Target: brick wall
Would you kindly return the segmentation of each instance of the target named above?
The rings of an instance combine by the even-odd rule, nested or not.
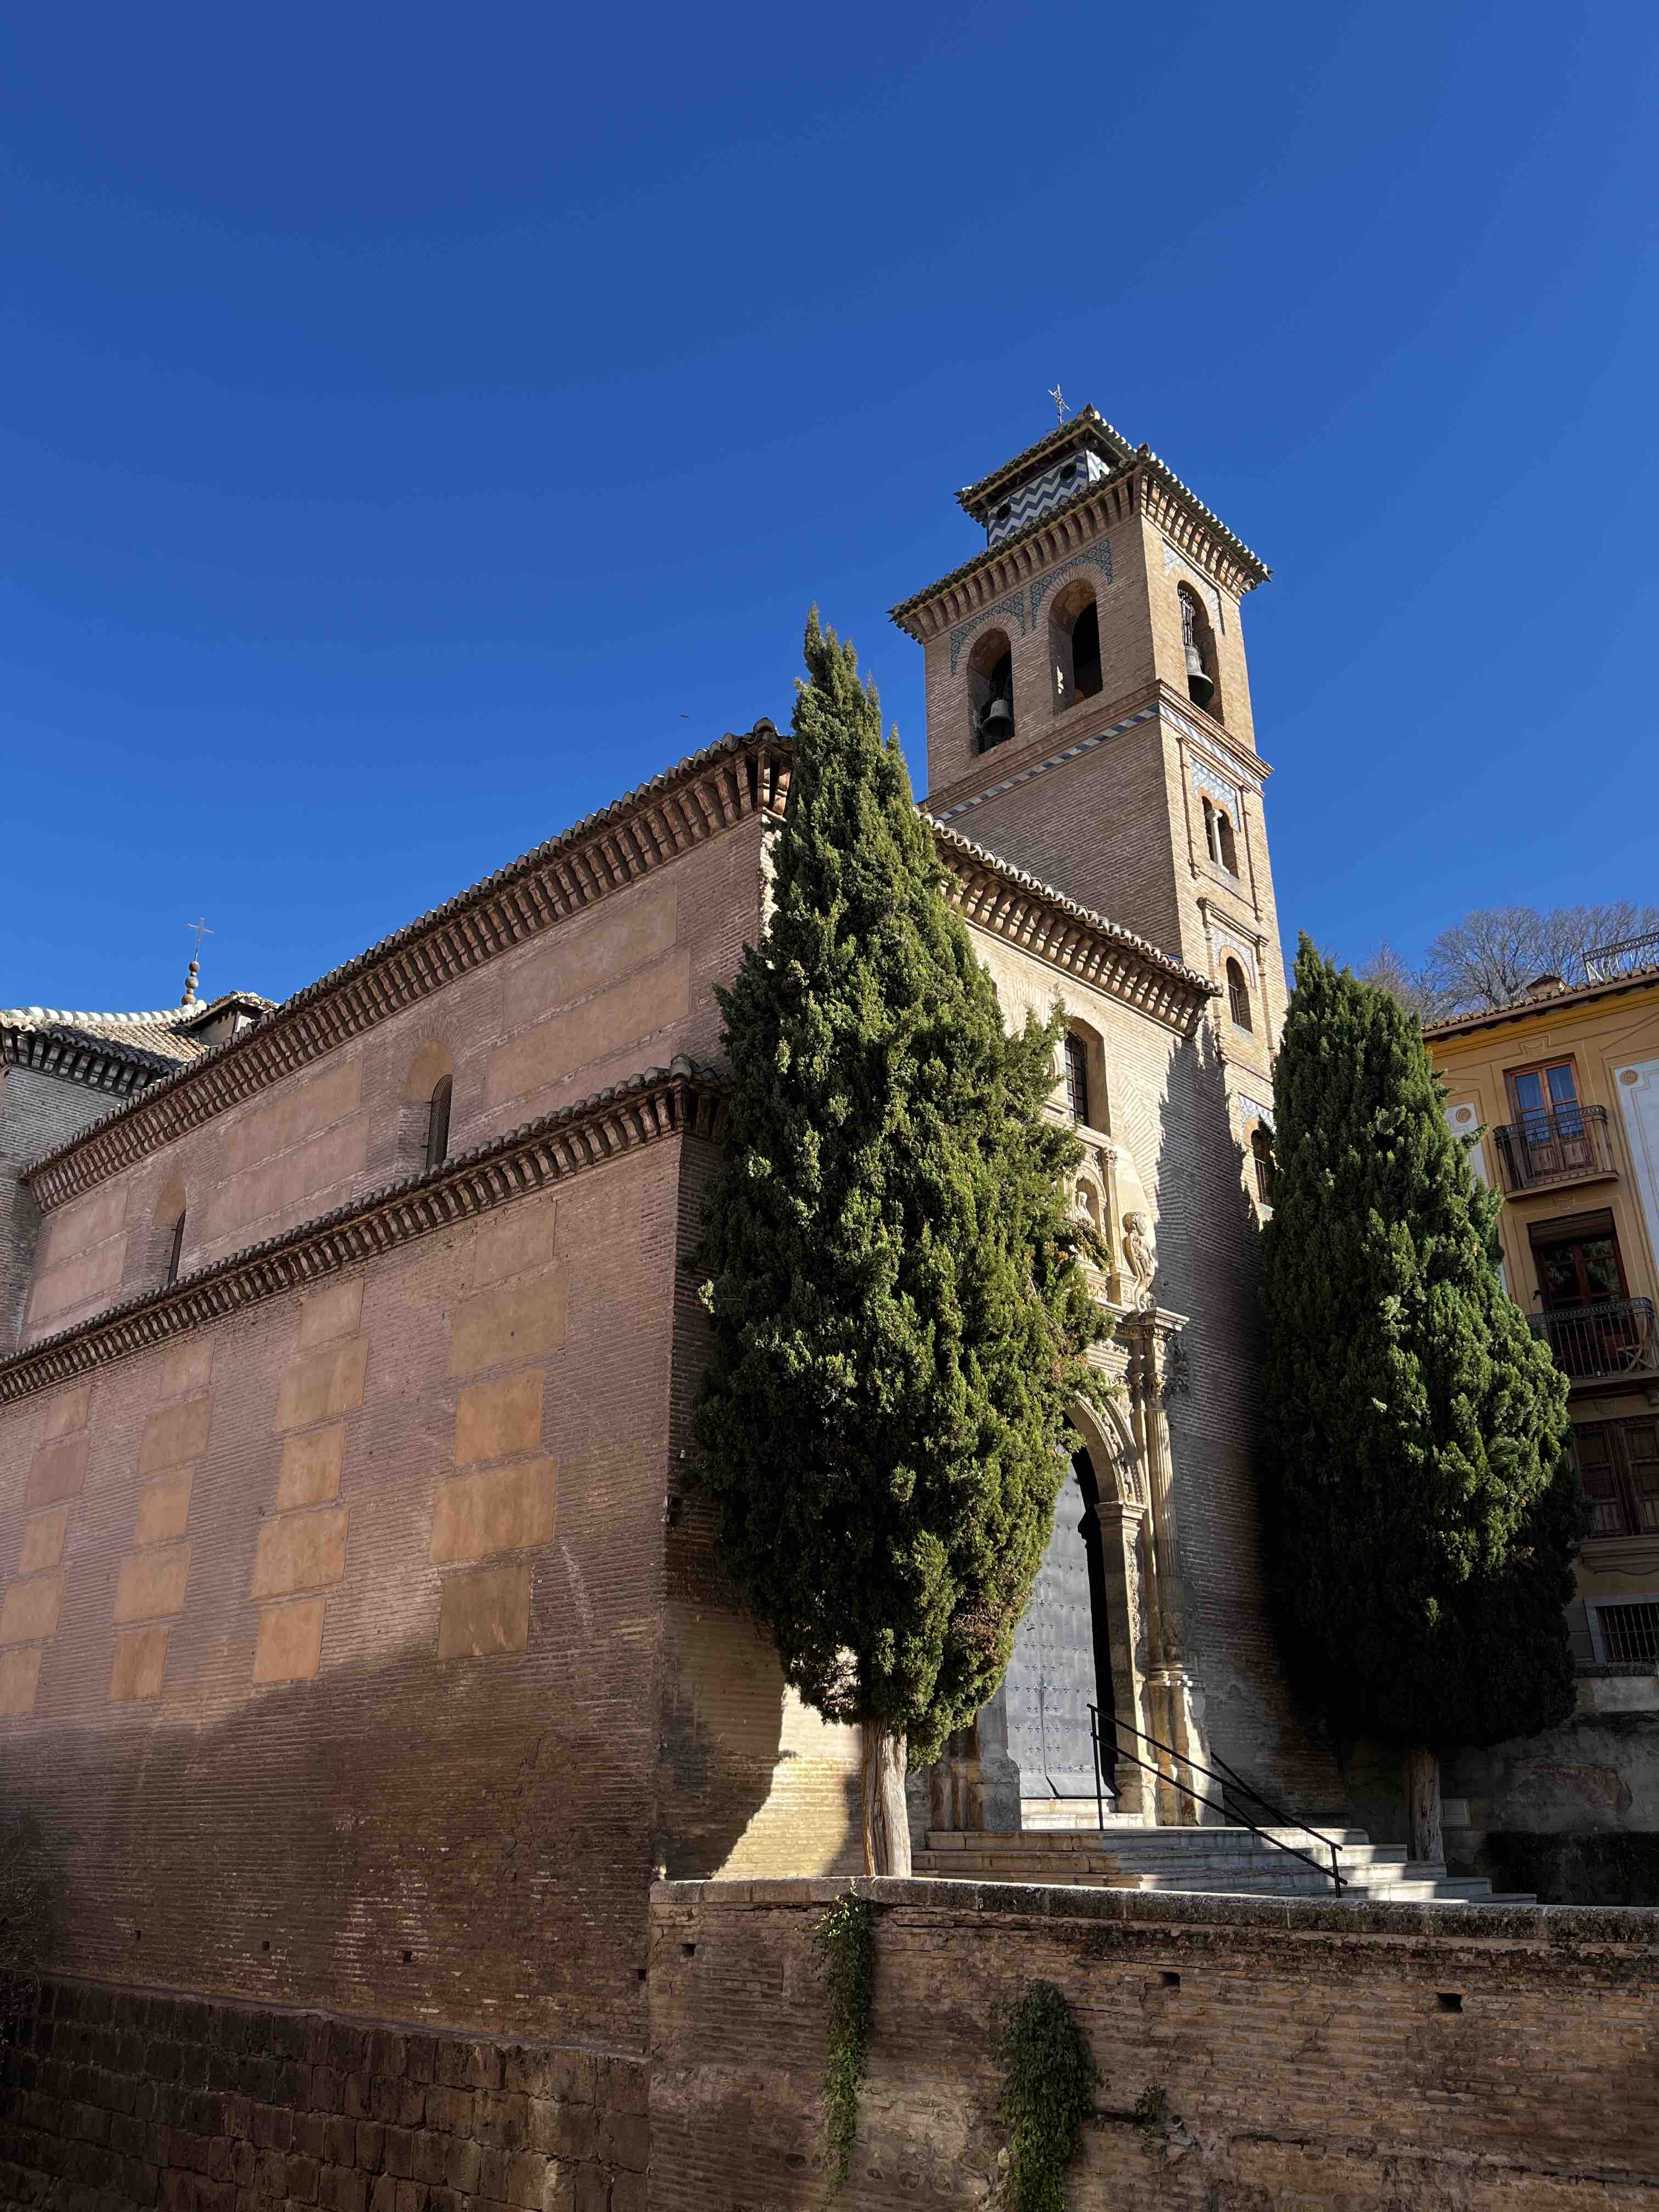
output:
[[[21,1176],[29,1160],[70,1137],[118,1103],[106,1091],[30,1068],[0,1066],[0,1352],[11,1346],[20,1335],[35,1254],[41,1213]]]
[[[1191,2207],[1193,2212],[1264,2212],[1264,2208],[1525,2208],[1647,2201],[1659,2160],[1659,2106],[1652,2094],[1649,2047],[1659,1980],[1659,1914],[1631,1911],[1494,1912],[898,1882],[860,1883],[878,1903],[873,2038],[852,2174],[839,2200],[852,2212],[891,2212],[920,2201],[973,2206],[988,2202],[1006,2138],[998,2115],[997,2017],[1036,1978],[1059,1984],[1087,2035],[1103,2076],[1066,2197],[1074,2212]],[[842,1884],[661,1885],[652,1897],[652,2212],[817,2206],[824,2200],[820,2132],[826,2008],[811,1942],[817,1916]],[[1147,2125],[1134,2110],[1147,2091],[1162,2099],[1162,2116]]]
[[[532,2212],[644,2212],[648,2141],[645,2067],[637,2057],[587,2048],[511,2043],[62,1981],[47,1984],[38,2014],[0,2057],[0,2203],[108,2212],[160,2205],[183,2212],[226,2212],[247,2203],[322,2207],[325,2212],[453,2212],[464,2203],[531,2208]]]
[[[74,1199],[50,1210],[40,1240],[26,1333],[36,1340],[160,1283],[179,1207],[187,1217],[180,1269],[187,1273],[325,1212],[422,1166],[427,1103],[439,1074],[453,1075],[450,1152],[458,1153],[678,1054],[717,1061],[720,1022],[713,988],[730,979],[742,940],[757,933],[760,898],[760,822],[752,816],[658,871],[453,981]]]
[[[7,1797],[37,1814],[55,1850],[69,1905],[53,1966],[90,1978],[541,2036],[642,2039],[646,1887],[652,1874],[667,1402],[682,1140],[669,1137],[334,1276],[0,1410],[0,1774]]]

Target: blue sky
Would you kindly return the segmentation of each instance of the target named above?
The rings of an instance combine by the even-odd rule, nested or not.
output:
[[[1277,571],[1245,611],[1282,921],[1357,960],[1385,934],[1410,951],[1470,904],[1659,896],[1655,805],[1657,10],[1627,4],[911,9],[624,9],[85,6],[67,0],[0,27],[0,732],[9,881],[0,1001],[111,1009],[176,1000],[196,913],[210,920],[203,984],[283,994],[723,730],[788,714],[806,604],[854,637],[921,770],[921,658],[885,610],[976,550],[951,494],[1044,431],[1054,381],[1160,453]]]

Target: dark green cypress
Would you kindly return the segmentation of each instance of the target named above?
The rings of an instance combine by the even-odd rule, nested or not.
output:
[[[931,831],[915,810],[896,732],[884,742],[877,694],[814,612],[807,626],[787,816],[774,843],[773,915],[721,1001],[731,1073],[730,1140],[696,1259],[713,1322],[714,1353],[696,1403],[699,1480],[714,1501],[723,1559],[775,1638],[787,1678],[820,1713],[864,1725],[866,1856],[872,1872],[908,1869],[902,1796],[905,1753],[929,1761],[999,1683],[1053,1522],[1066,1403],[1093,1387],[1085,1353],[1102,1328],[1076,1258],[1064,1182],[1078,1155],[1072,1134],[1047,1116],[1059,1018],[1006,1035],[992,984],[945,899]]]
[[[1303,938],[1276,1069],[1273,1212],[1264,1234],[1268,1539],[1293,1674],[1340,1737],[1374,1736],[1399,1744],[1420,1763],[1434,1806],[1414,1819],[1413,1840],[1424,1853],[1437,1840],[1437,1777],[1428,1759],[1440,1745],[1486,1744],[1556,1725],[1572,1710],[1574,1688],[1565,1616],[1583,1513],[1568,1451],[1567,1384],[1504,1288],[1498,1272],[1497,1199],[1473,1176],[1464,1141],[1451,1133],[1418,1024],[1389,994],[1338,969]]]

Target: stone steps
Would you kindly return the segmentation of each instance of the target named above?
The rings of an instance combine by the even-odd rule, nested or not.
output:
[[[1188,1894],[1333,1897],[1324,1850],[1300,1829],[1251,1830],[1216,1826],[1161,1828],[1124,1823],[1106,1827],[1036,1829],[1008,1835],[934,1831],[913,1861],[916,1875],[942,1879],[1121,1888]],[[1480,1905],[1532,1904],[1531,1897],[1495,1893],[1486,1878],[1450,1875],[1443,1863],[1409,1860],[1405,1846],[1373,1844],[1364,1831],[1330,1826],[1319,1832],[1338,1844],[1343,1902],[1400,1901]],[[1306,1852],[1316,1865],[1274,1846],[1277,1842]]]

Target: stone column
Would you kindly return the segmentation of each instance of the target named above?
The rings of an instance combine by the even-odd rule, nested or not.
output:
[[[1000,1686],[971,1723],[953,1733],[929,1774],[929,1825],[933,1830],[1018,1833],[1021,1825],[1019,1771],[1009,1756],[1004,1688]]]
[[[1164,1747],[1153,1752],[1164,1778],[1157,1790],[1158,1821],[1168,1826],[1220,1821],[1220,1813],[1202,1807],[1189,1792],[1214,1795],[1214,1785],[1194,1766],[1208,1763],[1208,1750],[1202,1723],[1202,1698],[1187,1665],[1183,1602],[1179,1572],[1170,1441],[1164,1405],[1164,1347],[1177,1325],[1148,1308],[1121,1322],[1118,1328],[1128,1351],[1128,1379],[1134,1430],[1147,1484],[1155,1603],[1150,1609],[1154,1638],[1153,1662],[1148,1683],[1149,1731]]]
[[[1142,1574],[1144,1510],[1139,1504],[1104,1498],[1095,1510],[1101,1536],[1115,1713],[1143,1735],[1150,1729],[1146,1692],[1149,1662],[1147,1601],[1151,1579]],[[1152,1776],[1128,1758],[1118,1760],[1116,1784],[1118,1813],[1152,1823],[1158,1819]],[[1146,1744],[1126,1730],[1117,1741],[1143,1759],[1152,1756]]]

